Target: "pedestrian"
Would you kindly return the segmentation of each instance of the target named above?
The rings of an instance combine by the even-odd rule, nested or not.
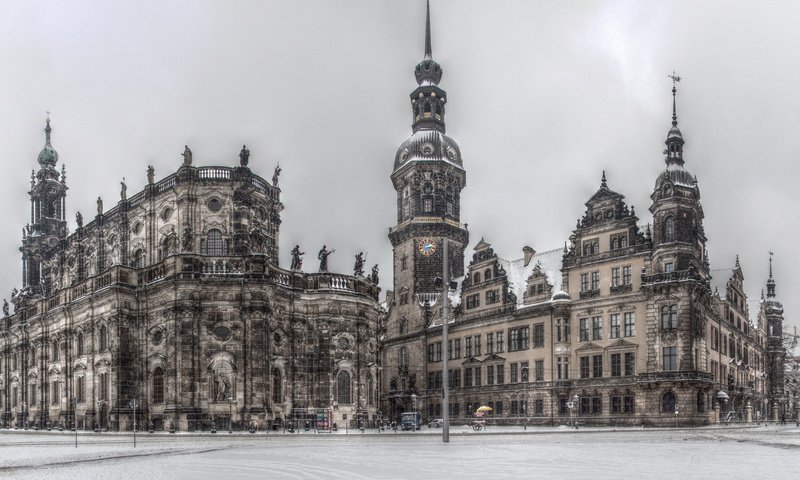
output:
[[[782,413],[781,418],[781,425],[785,425],[786,423],[786,417],[785,413]]]

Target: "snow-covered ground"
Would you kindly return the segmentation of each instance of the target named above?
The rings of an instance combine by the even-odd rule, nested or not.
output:
[[[748,478],[794,479],[800,477],[800,427],[771,425],[745,428],[653,429],[536,428],[498,427],[477,433],[462,427],[452,427],[448,445],[441,442],[441,429],[425,429],[418,432],[339,432],[332,434],[299,433],[217,434],[138,434],[135,449],[130,434],[80,434],[76,449],[74,434],[0,431],[0,478],[7,479],[212,479],[416,479],[439,478],[443,479],[558,478],[599,480],[609,478],[683,479]]]

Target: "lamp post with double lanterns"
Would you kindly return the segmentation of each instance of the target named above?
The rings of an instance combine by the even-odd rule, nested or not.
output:
[[[523,410],[524,416],[524,420],[523,429],[527,431],[528,415],[528,396],[527,391],[529,379],[529,369],[528,365],[523,365],[521,369],[524,385]]]

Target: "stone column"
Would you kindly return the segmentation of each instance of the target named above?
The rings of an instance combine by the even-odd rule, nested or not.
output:
[[[753,409],[752,405],[750,401],[747,401],[746,406],[746,421],[749,425],[749,423],[753,423]]]

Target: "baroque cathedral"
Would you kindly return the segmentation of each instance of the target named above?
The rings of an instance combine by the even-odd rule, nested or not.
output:
[[[677,76],[673,76],[673,118],[666,137],[665,165],[659,173],[655,162],[650,209],[652,224],[643,225],[623,195],[611,189],[604,172],[598,190],[585,203],[586,209],[563,247],[539,252],[525,245],[521,259],[502,259],[484,238],[475,243],[465,272],[464,267],[469,238],[458,200],[467,175],[458,144],[445,134],[446,92],[439,86],[443,69],[432,57],[429,10],[423,59],[414,69],[418,87],[411,93],[412,135],[397,150],[391,179],[397,195],[397,224],[389,230],[394,254],[394,287],[387,295],[388,309],[382,353],[382,410],[392,416],[418,408],[426,418],[440,418],[445,407],[453,423],[467,423],[478,407],[490,407],[489,419],[500,424],[563,424],[700,425],[723,421],[777,419],[786,401],[783,390],[782,307],[776,296],[771,272],[755,323],[751,321],[739,260],[732,268],[712,270],[709,264],[698,182],[685,166],[683,136],[678,126],[675,102]],[[453,304],[453,314],[447,316],[449,336],[443,345],[444,301]],[[444,299],[438,282],[458,280]],[[450,405],[442,405],[443,382],[447,381]],[[446,242],[449,259],[442,258]],[[453,266],[443,273],[443,263]]]
[[[283,427],[286,420],[315,421],[320,426],[358,417],[366,419],[376,416],[378,388],[378,333],[382,315],[376,276],[332,274],[321,261],[319,273],[304,273],[299,248],[290,271],[278,267],[281,202],[277,168],[270,183],[249,169],[250,152],[243,146],[237,166],[194,166],[190,147],[186,146],[179,170],[157,181],[152,167],[148,168],[146,189],[129,197],[123,182],[119,201],[107,211],[98,197],[96,216],[84,224],[81,213],[76,214],[77,230],[69,233],[65,216],[67,185],[65,169],[56,170],[58,154],[51,144],[51,126],[48,118],[44,148],[38,157],[39,169],[31,175],[31,223],[23,228],[22,247],[23,275],[21,289],[12,292],[13,315],[5,304],[0,352],[0,410],[4,427],[131,430],[134,422],[156,430],[262,429]]]
[[[278,168],[269,182],[250,169],[250,152],[243,146],[235,166],[195,166],[188,145],[178,170],[158,180],[150,166],[144,190],[129,196],[123,182],[119,200],[107,210],[98,197],[96,215],[69,231],[65,214],[68,187],[63,163],[59,172],[48,118],[38,169],[32,173],[30,223],[23,228],[21,247],[23,276],[0,323],[0,423],[6,427],[132,430],[134,422],[156,430],[266,429],[283,427],[288,421],[309,421],[321,428],[358,421],[398,420],[402,412],[416,410],[433,420],[446,408],[453,423],[467,423],[478,406],[491,407],[490,421],[503,424],[707,424],[723,421],[777,419],[786,399],[783,390],[782,308],[771,272],[758,312],[749,312],[741,266],[712,270],[709,264],[698,181],[686,168],[673,88],[673,113],[661,172],[654,161],[650,210],[653,225],[644,225],[623,195],[611,189],[605,173],[563,248],[538,251],[525,245],[520,258],[503,259],[484,238],[472,244],[459,204],[467,175],[460,147],[445,131],[446,92],[440,87],[442,68],[432,57],[429,8],[423,60],[414,68],[417,86],[411,93],[412,134],[397,150],[390,179],[396,192],[396,223],[388,233],[393,251],[393,287],[380,304],[377,274],[365,275],[357,263],[353,276],[328,272],[324,247],[318,271],[304,272],[300,247],[294,247],[290,269],[278,266],[281,204]],[[446,304],[453,305],[447,317],[449,340],[441,339]],[[449,406],[441,403],[445,378],[450,392]]]

